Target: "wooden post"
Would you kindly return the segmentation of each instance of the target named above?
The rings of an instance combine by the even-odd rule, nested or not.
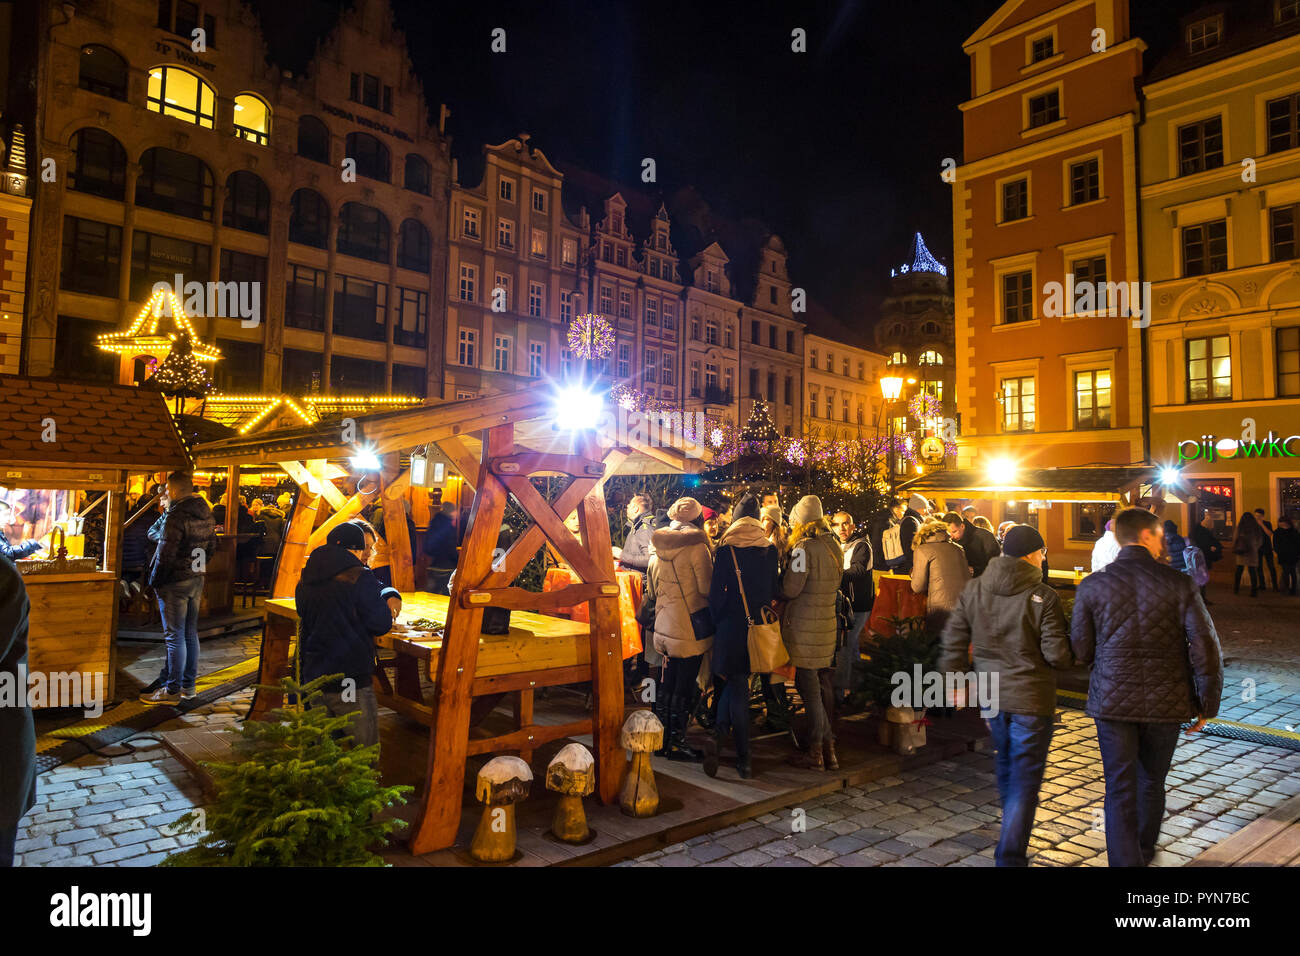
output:
[[[479,586],[489,575],[507,500],[507,492],[485,465],[492,458],[513,452],[513,424],[505,424],[489,429],[483,444],[481,480],[471,516],[469,532],[460,554],[446,622],[444,642],[438,661],[435,689],[434,722],[430,732],[426,780],[421,811],[412,831],[410,846],[413,853],[420,854],[454,844],[459,825],[465,773],[472,691],[483,613],[482,606],[463,608],[458,605],[460,591]]]
[[[108,492],[108,500],[106,506],[106,542],[105,569],[112,572],[117,580],[121,578],[122,544],[124,520],[125,498],[123,491],[114,489]],[[110,650],[108,672],[106,676],[107,700],[114,700],[117,659],[117,643],[116,638],[120,607],[116,597],[116,585],[115,581],[109,631]],[[125,489],[124,481],[117,487]],[[121,473],[124,480],[126,475]]]
[[[285,530],[285,534],[272,591],[272,598],[287,598],[293,596],[304,564],[310,551],[310,539],[321,497],[302,487],[291,518]]]
[[[395,453],[384,456],[383,472],[385,487],[381,495],[385,537],[388,547],[392,585],[402,592],[407,593],[415,590],[415,583],[412,548],[404,504],[406,489],[409,485],[409,475],[400,472],[400,454]]]

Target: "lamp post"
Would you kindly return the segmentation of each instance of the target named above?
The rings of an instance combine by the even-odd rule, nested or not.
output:
[[[891,497],[896,492],[896,470],[894,464],[894,418],[892,414],[892,405],[898,401],[903,385],[903,378],[898,375],[890,375],[881,378],[880,383],[885,405],[885,413],[887,417],[887,452],[886,461],[889,474],[889,482]]]

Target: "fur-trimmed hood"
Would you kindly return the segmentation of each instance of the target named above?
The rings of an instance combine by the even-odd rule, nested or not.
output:
[[[912,542],[913,551],[924,543],[950,541],[950,536],[946,526],[942,521],[928,520],[923,523],[914,536]]]
[[[725,529],[718,542],[718,547],[729,546],[739,548],[772,546],[772,542],[765,536],[761,522],[757,519],[747,516],[736,519]]]
[[[708,546],[708,539],[704,530],[693,525],[685,525],[675,522],[672,526],[655,530],[651,537],[652,552],[669,561],[688,547],[701,544]]]

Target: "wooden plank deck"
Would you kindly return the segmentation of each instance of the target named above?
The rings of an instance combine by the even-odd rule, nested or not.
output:
[[[1221,866],[1264,866],[1277,867],[1300,866],[1300,794],[1277,806],[1268,813],[1204,852],[1187,865],[1196,867]]]

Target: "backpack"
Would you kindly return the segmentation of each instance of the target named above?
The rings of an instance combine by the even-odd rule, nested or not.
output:
[[[882,554],[886,567],[893,567],[903,562],[903,549],[901,543],[901,523],[895,524],[891,523],[881,534]]]
[[[1203,587],[1209,582],[1209,573],[1205,561],[1203,553],[1199,547],[1195,545],[1188,544],[1183,552],[1185,571],[1193,580],[1197,587]]]

